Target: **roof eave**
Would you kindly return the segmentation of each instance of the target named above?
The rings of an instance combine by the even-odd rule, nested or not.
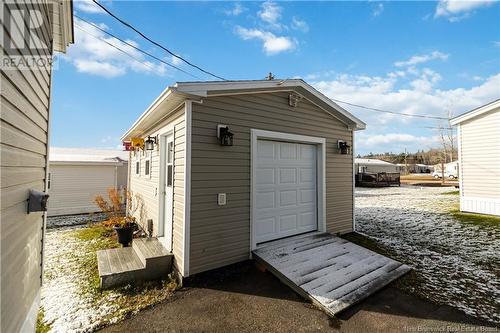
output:
[[[449,121],[452,126],[455,126],[463,122],[474,118],[482,114],[492,111],[497,108],[500,108],[500,99],[498,99],[491,102],[458,116],[453,118]]]

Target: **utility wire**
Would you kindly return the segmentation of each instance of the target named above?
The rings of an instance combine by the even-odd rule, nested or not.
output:
[[[95,0],[91,0],[108,14],[124,25],[131,29],[137,33],[142,37],[147,40],[151,43],[158,47],[162,49],[174,57],[199,70],[209,75],[221,80],[225,81],[227,80],[206,70],[192,63],[180,56],[171,51],[167,48],[155,41],[148,37],[139,30],[130,24],[123,20],[118,17],[97,1]]]
[[[154,67],[142,61],[128,53],[122,49],[116,46],[101,38],[96,36],[88,31],[82,28],[82,27],[75,23],[75,26],[82,31],[95,38],[96,39],[101,41],[105,43],[123,53],[131,58],[137,62],[145,66],[146,67],[148,67],[153,70],[157,70]]]
[[[432,119],[445,120],[449,120],[448,118],[435,116],[427,115],[411,114],[385,110],[369,107],[352,103],[332,98],[331,99],[336,102],[340,103],[373,111],[398,115],[421,118]]]
[[[141,49],[130,43],[129,43],[113,34],[109,32],[95,24],[89,21],[84,19],[78,15],[74,14],[75,17],[99,30],[108,35],[133,48],[138,51],[156,60],[169,66],[190,76],[197,79],[202,80],[200,77],[190,73],[174,65],[167,62],[162,59],[157,57],[150,53]]]

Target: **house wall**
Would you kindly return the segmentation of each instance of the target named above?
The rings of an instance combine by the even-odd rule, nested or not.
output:
[[[163,223],[163,217],[159,216],[160,206],[160,200],[164,200],[161,194],[160,179],[160,152],[163,147],[157,146],[160,148],[152,151],[145,151],[131,152],[129,160],[129,169],[130,175],[129,184],[129,188],[133,193],[141,196],[144,204],[144,208],[143,212],[137,211],[135,215],[145,230],[147,230],[147,219],[153,219],[153,233],[156,237],[158,234],[159,223]],[[185,118],[184,105],[174,112],[163,121],[145,133],[144,137],[158,135],[164,133],[168,125],[174,125],[174,179],[173,190],[174,194],[173,211],[173,231],[172,235],[174,262],[178,270],[182,273],[183,269],[183,249],[184,245],[183,241],[184,219],[184,168],[185,146]],[[152,162],[152,168],[150,176],[145,175],[145,162],[147,158],[151,158]],[[135,171],[137,161],[140,161],[140,175],[137,175]]]
[[[34,325],[30,320],[36,319],[42,270],[41,264],[43,213],[39,212],[27,214],[27,201],[29,189],[44,191],[45,187],[50,96],[51,76],[51,69],[29,70],[17,70],[11,68],[1,71],[1,95],[0,106],[1,110],[0,147],[1,198],[0,217],[1,267],[0,279],[1,281],[0,310],[1,323],[0,332],[17,332],[23,329],[33,329]],[[4,46],[11,42],[10,37],[23,31],[26,26],[25,22],[16,18],[8,31],[6,25],[2,24],[2,55],[19,56],[18,51],[5,50]],[[50,46],[52,30],[46,19],[41,22],[33,22],[41,26],[37,37]],[[47,17],[48,13],[46,2],[34,2],[28,6],[38,9]],[[39,51],[39,55],[50,56],[49,52]],[[41,18],[34,15],[32,19],[37,21]],[[4,7],[7,12],[11,9]]]
[[[353,163],[352,155],[340,155],[337,149],[337,140],[346,140],[352,147],[352,132],[342,123],[303,98],[296,108],[288,107],[288,92],[280,92],[205,98],[201,104],[193,103],[192,111],[191,191],[190,242],[190,274],[196,273],[244,260],[249,258],[250,244],[250,149],[251,129],[257,129],[320,137],[326,138],[326,219],[327,231],[334,233],[353,231],[352,175]],[[216,136],[216,124],[226,124],[234,134],[234,146],[219,146]],[[219,192],[227,193],[227,206],[217,206],[217,196]]]
[[[464,211],[488,214],[500,215],[500,107],[492,111],[471,119],[460,124],[460,133],[459,137],[460,143],[460,166],[459,170],[461,179],[461,210]]]
[[[84,164],[75,165],[61,164],[50,164],[50,185],[49,192],[50,198],[48,204],[48,216],[75,214],[97,212],[101,210],[96,206],[94,199],[98,195],[108,198],[108,189],[115,187],[115,180],[117,188],[126,187],[126,179],[127,165],[106,165]]]

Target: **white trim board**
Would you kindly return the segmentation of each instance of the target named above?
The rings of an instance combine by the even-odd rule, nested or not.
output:
[[[257,140],[265,140],[265,139],[277,141],[301,143],[316,144],[317,148],[317,206],[318,232],[326,232],[326,139],[324,138],[277,132],[255,129],[251,129],[251,162],[250,201],[250,257],[251,251],[256,249],[257,245],[255,235],[254,222],[256,214],[255,209],[256,195],[255,191],[256,171],[256,166]]]
[[[493,215],[500,216],[500,199],[494,198],[477,197],[467,196],[460,196],[460,210],[464,212],[468,212],[475,213]]]

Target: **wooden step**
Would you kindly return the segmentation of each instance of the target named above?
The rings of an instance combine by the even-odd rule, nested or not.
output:
[[[101,288],[106,289],[131,283],[143,280],[155,280],[165,278],[171,271],[172,261],[173,255],[166,250],[156,238],[138,238],[133,240],[132,247],[110,249],[97,251],[98,266]]]
[[[140,280],[145,269],[145,266],[135,252],[133,248],[129,247],[124,248],[116,248],[97,251],[98,267],[101,288],[106,289],[117,286]]]
[[[170,254],[156,238],[135,238],[132,243],[132,247],[136,252],[143,264],[147,266],[156,263],[163,262],[166,256],[167,258]]]

